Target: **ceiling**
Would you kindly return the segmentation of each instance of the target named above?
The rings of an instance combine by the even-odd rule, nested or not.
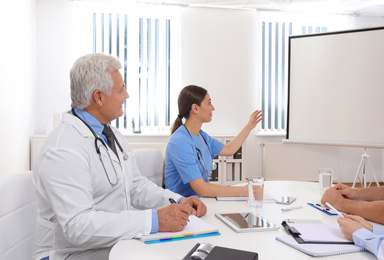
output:
[[[207,7],[232,8],[263,10],[288,11],[297,12],[295,11],[304,12],[314,12],[337,13],[363,15],[376,16],[380,16],[384,17],[384,0],[138,0],[138,2],[142,2],[155,4],[176,5],[186,6]]]

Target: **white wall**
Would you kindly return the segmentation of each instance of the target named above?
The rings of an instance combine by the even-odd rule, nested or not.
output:
[[[34,123],[33,119],[36,88],[36,78],[35,25],[35,0],[15,0],[13,1],[0,1],[0,33],[1,37],[0,46],[0,83],[2,96],[0,104],[0,122],[1,120],[0,135],[1,139],[0,146],[0,166],[1,164],[0,176],[18,173],[29,169],[29,157],[30,137],[33,133]]]
[[[0,73],[0,81],[3,91],[3,99],[0,105],[2,109],[0,133],[2,139],[0,151],[1,175],[7,175],[29,169],[29,140],[31,135],[45,134],[46,126],[52,113],[65,111],[70,108],[69,85],[69,70],[75,59],[69,52],[69,46],[77,43],[70,30],[73,21],[69,15],[70,1],[56,0],[16,0],[14,1],[0,1],[0,32],[2,36],[1,46]],[[257,15],[254,11],[194,8],[183,8],[182,13],[181,85],[196,84],[209,89],[215,108],[212,123],[203,126],[204,130],[212,134],[233,135],[240,131],[252,111],[260,107],[257,86],[258,76],[256,26]],[[262,148],[259,143],[266,141],[281,141],[281,138],[256,137],[253,131],[246,142],[247,162],[247,174],[262,174]],[[341,163],[346,175],[338,175],[345,181],[352,181],[362,152],[340,148]],[[384,156],[379,150],[371,159],[377,170],[376,174],[383,175],[381,163]],[[359,20],[358,27],[384,25],[383,18]],[[7,29],[8,20],[20,21]],[[7,124],[11,129],[4,129]]]
[[[257,88],[258,84],[258,42],[255,36],[257,29],[257,15],[254,11],[198,8],[184,8],[181,17],[182,44],[181,48],[182,66],[181,85],[194,84],[207,88],[211,96],[212,102],[216,109],[213,113],[213,119],[211,123],[203,125],[203,129],[211,134],[234,135],[238,133],[246,122],[250,113],[255,109],[260,109],[260,96]],[[256,137],[254,130],[246,140],[246,175],[263,175],[262,160],[262,148],[260,144],[264,142],[280,142],[282,137]],[[339,166],[338,181],[352,182],[357,171],[363,151],[361,148],[348,148],[340,147],[339,152]],[[383,180],[382,159],[382,150],[371,148],[368,152],[371,156],[370,160],[373,170],[379,179]],[[356,27],[380,26],[384,25],[383,18],[356,20]],[[287,174],[285,171],[280,174]],[[306,145],[302,145],[305,150]]]
[[[181,86],[192,84],[201,86],[207,89],[210,94],[212,102],[216,109],[213,113],[213,119],[211,123],[202,125],[204,130],[213,135],[236,135],[247,122],[250,114],[255,110],[260,108],[260,98],[257,91],[257,52],[258,44],[256,36],[257,28],[257,16],[256,11],[197,8],[183,8],[181,18],[181,59]],[[247,140],[244,153],[249,155],[246,166],[246,174],[262,174],[261,161],[261,155],[262,149],[253,131]]]
[[[36,123],[34,130],[34,134],[45,134],[46,126],[51,117],[52,113],[60,113],[70,109],[69,71],[73,62],[70,58],[70,52],[71,36],[70,29],[71,23],[69,9],[69,1],[55,0],[36,0],[36,40],[37,46],[36,50],[37,56],[37,84],[36,107],[36,112],[33,117]]]

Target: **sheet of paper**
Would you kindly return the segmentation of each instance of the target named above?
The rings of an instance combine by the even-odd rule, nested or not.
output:
[[[219,201],[247,201],[248,199],[248,197],[217,197],[215,198]],[[264,196],[263,201],[266,202],[274,202],[274,198],[265,190],[264,191]]]
[[[300,238],[307,242],[351,242],[345,238],[340,229],[338,224],[320,224],[300,223],[290,223],[289,226],[294,227],[301,234]]]

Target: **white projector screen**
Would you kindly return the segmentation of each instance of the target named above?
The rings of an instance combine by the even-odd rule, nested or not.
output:
[[[288,115],[287,136],[287,142],[346,146],[384,148],[384,27],[349,31],[315,34],[300,36],[290,36],[289,41]]]

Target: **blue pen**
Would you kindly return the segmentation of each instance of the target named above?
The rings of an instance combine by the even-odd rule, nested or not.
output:
[[[176,203],[176,201],[174,199],[170,198],[169,199],[169,200],[171,204]],[[189,219],[188,217],[188,222],[190,222]]]

